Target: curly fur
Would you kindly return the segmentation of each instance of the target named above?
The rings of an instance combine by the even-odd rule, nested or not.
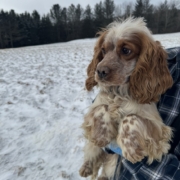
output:
[[[88,77],[86,81],[86,88],[90,91],[96,84],[100,89],[99,93],[94,102],[89,109],[82,126],[85,132],[85,137],[89,140],[85,146],[84,163],[80,170],[80,175],[84,177],[91,175],[92,180],[96,179],[100,166],[103,166],[101,175],[98,179],[110,179],[113,175],[117,159],[117,155],[110,155],[104,152],[101,148],[106,146],[111,142],[117,143],[121,147],[124,158],[134,163],[141,161],[146,156],[148,159],[147,163],[151,164],[155,159],[161,161],[162,156],[167,153],[170,147],[169,142],[171,140],[172,132],[171,128],[163,124],[163,122],[159,114],[155,104],[159,99],[162,93],[172,86],[173,81],[168,69],[166,60],[167,56],[159,41],[155,41],[142,18],[129,18],[122,22],[114,22],[101,32],[98,40],[94,49],[94,54],[93,59],[89,65],[87,71]]]

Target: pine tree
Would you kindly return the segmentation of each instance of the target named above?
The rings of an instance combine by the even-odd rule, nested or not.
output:
[[[82,38],[93,37],[95,36],[95,29],[93,21],[93,15],[92,10],[90,6],[91,5],[87,5],[83,15],[82,30],[82,35],[81,33]]]
[[[31,34],[31,39],[34,45],[38,45],[40,42],[39,37],[40,31],[39,33],[40,29],[40,21],[41,21],[39,13],[35,10],[32,12],[31,18],[32,16],[32,23],[31,32],[32,36]]]
[[[46,44],[55,42],[57,40],[54,38],[53,27],[53,26],[50,19],[50,15],[48,14],[46,15],[44,15],[41,20],[40,25],[39,35],[40,43],[42,44]]]
[[[158,8],[158,33],[164,33],[166,32],[169,25],[170,22],[171,24],[172,19],[170,19],[170,12],[168,8],[168,5],[167,0],[165,0],[163,4],[162,2]]]
[[[75,37],[75,28],[76,14],[76,8],[72,3],[68,8],[67,12],[68,22],[68,35],[67,40],[74,39]]]
[[[144,11],[143,0],[136,0],[135,9],[133,13],[134,16],[137,17],[143,17],[144,15]]]
[[[61,16],[62,26],[61,30],[62,38],[63,41],[67,41],[68,31],[68,21],[67,12],[67,8],[63,8],[61,12]]]
[[[22,38],[20,31],[19,25],[17,20],[17,16],[14,10],[10,10],[10,12],[6,14],[6,23],[5,21],[6,29],[5,27],[6,31],[6,42],[7,40],[10,47],[14,47],[14,43],[20,41]]]
[[[76,17],[75,20],[75,39],[79,39],[81,34],[82,26],[81,20],[82,18],[83,13],[83,9],[79,3],[76,7],[75,16]]]
[[[132,2],[131,2],[124,4],[125,6],[124,17],[127,18],[132,15],[133,11],[133,6]]]
[[[62,10],[59,4],[55,4],[55,6],[54,4],[50,11],[50,15],[52,19],[53,24],[55,29],[55,33],[57,41],[58,42],[60,42],[62,40],[61,35],[61,24],[62,26],[61,19],[61,14]]]
[[[20,14],[18,17],[19,26],[21,30],[21,33],[22,39],[20,42],[19,41],[17,46],[24,46],[33,45],[33,43],[31,37],[32,37],[31,33],[31,29],[33,25],[32,20],[32,19],[31,15],[27,12]]]
[[[72,4],[68,7],[67,18],[68,16],[68,40],[71,39],[76,39],[80,38],[81,30],[81,20],[83,12],[83,10],[79,3],[76,7]]]
[[[102,1],[98,2],[100,3],[95,4],[94,11],[94,22],[96,29],[96,31],[100,29],[99,28],[105,27],[106,26],[106,22],[104,9]]]
[[[7,43],[5,36],[6,38],[6,29],[5,25],[6,17],[6,13],[2,10],[1,9],[0,16],[0,48],[5,48],[8,42]]]
[[[115,8],[114,1],[112,0],[105,0],[103,4],[104,8],[104,15],[106,19],[106,24],[108,24],[112,22],[113,20],[113,15]]]

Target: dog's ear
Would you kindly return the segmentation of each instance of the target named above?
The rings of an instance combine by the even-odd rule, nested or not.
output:
[[[100,35],[98,40],[96,44],[94,49],[94,53],[93,58],[91,62],[88,66],[87,71],[87,76],[89,77],[87,77],[85,85],[87,90],[89,91],[92,90],[93,87],[97,85],[97,82],[95,80],[95,74],[96,68],[98,64],[103,58],[102,51],[101,52],[102,45],[104,41],[105,37],[107,33],[107,32],[108,31],[104,30],[96,34]]]
[[[144,34],[145,35],[140,35],[141,43],[141,51],[139,57],[137,61],[136,66],[130,77],[130,93],[132,97],[140,103],[144,103],[157,102],[159,99],[161,94],[163,94],[166,90],[172,86],[173,82],[173,80],[170,74],[167,64],[167,54],[160,44],[160,42],[152,40],[148,36]]]

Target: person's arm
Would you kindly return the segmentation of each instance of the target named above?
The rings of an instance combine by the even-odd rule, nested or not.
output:
[[[163,157],[161,162],[155,161],[150,165],[147,164],[145,159],[141,162],[134,164],[133,164],[123,158],[122,162],[124,166],[129,172],[129,174],[126,170],[125,176],[127,179],[131,179],[130,177],[128,178],[129,175],[135,179],[140,180],[179,180],[180,178],[180,163],[176,156],[171,154],[169,154]],[[118,180],[117,178],[116,180]]]
[[[118,164],[120,168],[120,161],[117,165],[114,180],[119,180],[124,178],[129,180],[131,178],[139,180],[166,180],[164,179],[171,180],[179,180],[180,178],[180,162],[176,156],[172,154],[169,154],[163,157],[161,162],[155,161],[152,164],[148,165],[146,161],[148,160],[145,157],[142,162],[140,162],[133,164],[129,161],[123,158],[122,155],[122,149],[117,146],[110,144],[109,146],[110,150],[117,154],[120,154],[119,159],[122,159],[122,163],[124,166],[124,171],[121,170],[118,166]],[[176,147],[177,154],[180,150],[180,144],[179,142],[179,146]]]

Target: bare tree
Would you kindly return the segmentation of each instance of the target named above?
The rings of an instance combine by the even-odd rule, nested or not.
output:
[[[124,2],[124,17],[126,18],[132,15],[134,10],[134,6],[133,2],[127,2],[129,3]]]
[[[180,9],[180,0],[172,0],[168,3],[170,4],[174,4],[177,9]]]
[[[114,13],[115,17],[121,17],[123,13],[122,6],[121,4],[117,5],[115,7]]]

